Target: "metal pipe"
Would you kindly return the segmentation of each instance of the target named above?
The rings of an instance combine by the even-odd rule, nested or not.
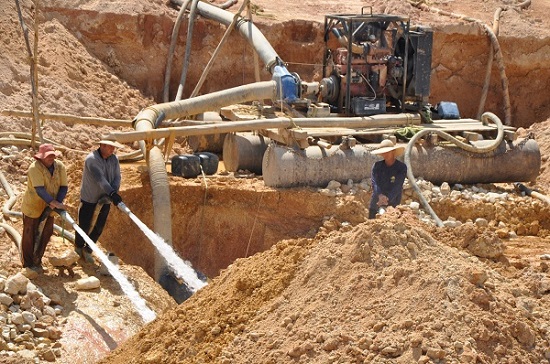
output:
[[[167,128],[151,130],[152,129],[144,129],[140,131],[128,132],[112,132],[106,136],[106,138],[126,143],[138,140],[151,140],[173,136],[181,136],[200,135],[246,131],[267,129],[271,128],[320,127],[374,128],[404,125],[419,125],[421,120],[419,114],[382,114],[378,115],[359,117],[337,117],[315,118],[284,118],[264,119],[253,121],[247,121],[218,124],[202,125]],[[145,109],[139,121],[142,123],[147,123],[151,124],[151,117],[156,111],[152,109],[149,110]]]
[[[117,127],[132,127],[132,120],[108,119],[96,117],[83,117],[71,115],[64,114],[60,114],[40,113],[39,115],[40,119],[44,121],[48,119],[50,120],[63,122],[68,125],[77,124],[95,125]],[[0,115],[6,116],[23,117],[31,117],[34,115],[30,112],[21,111],[15,110],[0,110]]]

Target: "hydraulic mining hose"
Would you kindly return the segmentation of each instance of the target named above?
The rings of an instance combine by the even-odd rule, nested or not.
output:
[[[507,93],[508,81],[505,73],[504,66],[500,52],[500,47],[497,39],[499,32],[500,17],[502,12],[511,8],[514,9],[523,9],[529,7],[531,3],[531,0],[527,0],[523,2],[512,6],[500,6],[495,12],[493,19],[493,26],[491,29],[486,25],[483,26],[489,35],[492,45],[488,56],[488,60],[486,68],[486,73],[478,110],[478,118],[482,114],[490,85],[491,72],[494,58],[495,58],[495,51],[497,51],[498,58],[498,66],[503,85]],[[509,96],[507,100],[505,95],[505,101],[508,111],[509,103]],[[511,125],[511,120],[506,119],[504,124]]]
[[[32,137],[30,133],[16,132],[0,132],[0,145],[9,145],[32,146],[32,143],[30,139]],[[140,149],[123,155],[118,155],[119,160],[122,162],[132,162],[141,160],[144,157]],[[53,144],[59,151],[69,151],[85,155],[89,153],[88,151],[77,150],[67,147],[52,140],[44,138],[42,142]]]
[[[163,101],[168,103],[169,99],[169,89],[171,76],[171,72],[173,56],[177,42],[179,34],[179,30],[186,10],[190,1],[191,0],[185,0],[181,6],[173,28],[171,37],[171,41],[167,58],[165,73],[164,85],[163,92]]]
[[[182,70],[180,77],[180,81],[179,85],[175,99],[176,101],[181,100],[186,80],[188,70],[189,66],[191,51],[192,39],[196,16],[198,0],[192,0],[189,18],[188,25],[186,44]]]
[[[236,24],[235,27],[245,39],[246,39],[256,52],[265,65],[267,70],[272,73],[273,68],[277,63],[280,58],[269,42],[257,27],[250,21],[242,17]],[[221,9],[206,2],[200,1],[197,7],[200,15],[207,18],[228,26],[233,22],[234,14],[228,11]]]
[[[15,204],[17,197],[14,193],[10,185],[3,174],[0,170],[0,183],[8,196],[8,199],[2,208],[2,212],[4,216],[9,216],[21,218],[24,216],[21,212],[11,210],[12,206]],[[17,230],[7,224],[1,223],[0,227],[4,228],[11,237],[18,247],[20,246],[21,237]],[[72,241],[76,240],[73,234],[58,225],[54,225],[54,230],[64,237]]]
[[[11,187],[3,174],[0,170],[0,182],[5,191],[8,196],[8,199],[2,208],[3,216],[13,216],[22,217],[22,214],[10,210],[13,205],[16,201],[16,196],[13,191]],[[4,223],[0,223],[0,227],[4,228],[4,229],[10,236],[17,246],[19,248],[21,241],[21,236],[16,229],[9,225]]]
[[[537,198],[542,201],[550,205],[550,197],[546,196],[535,190],[533,190],[518,182],[517,181],[514,185],[519,191],[525,193],[525,195]]]
[[[68,125],[80,124],[93,125],[117,127],[132,127],[132,120],[112,119],[108,119],[96,117],[84,117],[65,114],[60,114],[40,113],[39,115],[40,119],[44,121],[48,120],[55,121],[60,121]],[[16,110],[0,110],[0,115],[7,116],[30,118],[34,115],[30,112]]]
[[[276,81],[264,81],[240,86],[203,95],[188,99],[154,105],[143,110],[135,117],[134,127],[136,131],[143,130],[150,130],[156,128],[161,121],[165,119],[176,119],[198,114],[217,109],[229,105],[239,103],[248,102],[256,100],[273,99],[276,92]]]
[[[234,16],[232,22],[227,28],[223,36],[218,45],[212,54],[210,59],[205,67],[190,96],[191,97],[195,97],[199,92],[213,64],[213,63],[222,47],[225,43],[238,21],[241,17],[242,12],[249,3],[249,0],[244,0],[240,8]]]
[[[490,54],[491,58],[489,62],[490,64],[494,56],[501,78],[501,85],[503,90],[505,121],[505,125],[512,125],[511,114],[511,105],[509,93],[509,82],[505,70],[505,64],[497,37],[498,31],[498,23],[494,27],[495,31],[485,24],[480,20],[463,15],[450,12],[426,5],[425,3],[412,0],[408,0],[409,3],[418,8],[424,11],[440,14],[478,24],[488,35],[492,46]],[[527,0],[512,6],[508,6],[498,9],[494,19],[497,23],[501,10],[508,10],[509,8],[517,10],[526,8],[530,6],[531,0]],[[489,86],[484,85],[480,101],[478,114],[479,112],[480,114],[486,99],[485,88]],[[484,82],[487,83],[491,75],[487,74]],[[490,73],[490,69],[488,65],[487,72]]]
[[[496,138],[492,143],[482,147],[477,147],[463,142],[459,140],[451,135],[440,130],[428,128],[424,129],[417,133],[411,138],[406,147],[404,157],[405,164],[407,165],[407,178],[413,187],[425,209],[427,210],[435,221],[438,227],[442,227],[443,223],[431,207],[423,195],[417,183],[412,170],[411,163],[411,153],[412,149],[418,140],[428,134],[436,134],[442,138],[453,143],[462,149],[473,153],[480,154],[488,152],[497,148],[503,140],[504,136],[504,126],[498,117],[494,114],[486,111],[482,116],[481,120],[486,125],[490,119],[497,127],[498,132]]]

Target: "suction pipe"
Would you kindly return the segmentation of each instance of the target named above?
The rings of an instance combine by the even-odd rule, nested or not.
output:
[[[268,81],[238,87],[188,99],[171,102],[167,102],[149,107],[141,111],[132,122],[136,132],[147,132],[156,128],[165,119],[175,119],[210,111],[227,105],[265,99],[273,99],[276,92],[276,81]],[[169,184],[163,155],[158,146],[154,145],[152,139],[147,139],[147,143],[143,138],[139,140],[140,148],[147,161],[152,188],[154,215],[154,231],[160,235],[168,244],[172,245],[171,214]],[[267,40],[259,30],[251,23],[243,19],[234,26],[248,41],[265,64],[270,73],[275,65],[281,65],[280,59]],[[197,8],[199,15],[218,22],[227,26],[232,23],[234,15],[230,12],[204,2],[198,1]],[[155,278],[158,282],[165,264],[157,254],[155,260]]]
[[[236,24],[235,27],[245,39],[246,39],[256,52],[265,65],[267,70],[271,73],[274,66],[277,65],[279,58],[277,54],[260,30],[251,22],[245,18],[241,18]],[[200,1],[197,5],[197,9],[200,15],[206,18],[228,26],[233,22],[234,14],[228,11],[221,9],[206,2]]]

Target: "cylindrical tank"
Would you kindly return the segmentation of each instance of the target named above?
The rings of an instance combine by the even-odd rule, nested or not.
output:
[[[460,183],[464,184],[483,183],[501,183],[533,180],[538,175],[541,163],[539,147],[535,140],[526,139],[515,142],[504,142],[492,152],[479,154],[464,151],[455,146],[443,147],[422,146],[418,145],[413,148],[411,155],[411,167],[414,176],[423,178],[437,184],[447,182],[451,184]],[[372,166],[380,157],[370,153],[378,145],[357,145],[350,149],[342,150],[338,148],[325,149],[315,146],[299,150],[281,146],[270,145],[263,157],[263,177],[265,185],[273,187],[290,187],[303,186],[324,187],[333,179],[345,184],[349,178],[356,182],[370,177]],[[492,141],[481,141],[480,146]],[[402,155],[399,160],[403,161]]]
[[[222,153],[224,141],[226,134],[225,133],[221,134],[192,135],[188,136],[188,143],[191,149],[195,152],[201,152],[206,151],[214,153]],[[215,112],[206,112],[197,115],[197,120],[219,122],[223,121],[219,113]]]
[[[447,182],[451,184],[458,183],[464,184],[485,183],[500,183],[530,181],[534,180],[539,173],[541,162],[540,150],[537,142],[532,139],[522,139],[512,143],[504,141],[495,149],[488,153],[479,154],[467,152],[455,146],[445,147],[424,147],[417,145],[412,148],[410,159],[413,173],[415,177],[421,177],[436,184]],[[491,143],[490,139],[471,143],[480,146]]]
[[[349,149],[341,149],[336,146],[328,149],[317,146],[311,146],[301,150],[296,150],[288,147],[278,146],[271,144],[264,155],[262,166],[265,186],[278,187],[289,187],[302,186],[325,187],[332,179],[345,183],[349,178],[356,182],[369,177],[372,166],[380,157],[372,155],[367,147],[362,145],[357,145]]]
[[[264,153],[271,139],[251,133],[231,133],[226,135],[223,147],[223,160],[226,170],[234,172],[240,170],[247,170],[256,174],[261,175],[262,173],[262,160]]]

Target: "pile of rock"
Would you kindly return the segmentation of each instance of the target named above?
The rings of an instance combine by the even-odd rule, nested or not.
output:
[[[453,203],[461,201],[469,201],[497,205],[504,205],[521,206],[527,210],[540,210],[542,203],[530,197],[504,191],[493,184],[467,185],[455,184],[451,186],[445,182],[438,186],[419,177],[416,183],[422,195],[428,204],[433,206],[448,201]],[[322,188],[317,191],[326,196],[333,196],[356,195],[372,192],[371,182],[368,178],[356,183],[349,179],[345,184],[333,180],[329,182],[326,188]],[[435,224],[433,217],[425,210],[420,202],[420,198],[410,182],[406,179],[403,188],[402,206],[412,209],[422,222],[430,224]],[[536,235],[539,228],[538,221],[524,226],[508,226],[504,221],[498,221],[494,227],[501,238],[509,238],[518,235]],[[450,216],[442,223],[447,227],[457,227],[468,221],[460,221],[460,216]],[[473,223],[478,226],[486,226],[491,223],[484,218],[477,218]]]
[[[0,275],[0,304],[1,308],[0,317],[2,332],[0,339],[0,357],[13,356],[34,361],[41,360],[53,362],[61,355],[61,344],[57,341],[61,336],[62,332],[59,328],[58,316],[62,313],[63,307],[48,297],[22,273],[18,273],[8,277]]]

